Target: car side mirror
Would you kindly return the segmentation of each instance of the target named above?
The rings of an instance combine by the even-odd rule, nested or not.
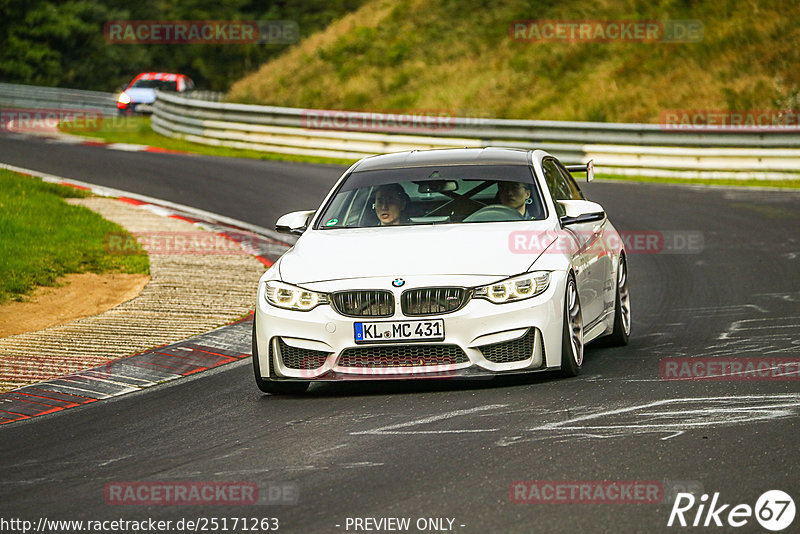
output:
[[[288,234],[301,235],[307,228],[310,221],[315,213],[315,209],[308,211],[298,211],[289,213],[282,216],[277,220],[275,227],[276,231]]]
[[[606,219],[606,214],[602,206],[596,203],[584,200],[563,200],[558,202],[564,209],[565,215],[560,216],[561,226],[599,221]]]

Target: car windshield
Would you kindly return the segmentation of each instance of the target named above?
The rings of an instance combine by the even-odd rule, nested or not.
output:
[[[322,215],[318,220],[316,229],[356,228],[395,225],[422,225],[537,220],[546,219],[546,214],[541,195],[529,167],[520,165],[454,165],[437,167],[418,167],[383,170],[356,171],[349,175],[323,209]]]
[[[134,88],[148,88],[159,89],[167,91],[177,91],[177,81],[153,80],[142,79],[135,82],[132,86]]]

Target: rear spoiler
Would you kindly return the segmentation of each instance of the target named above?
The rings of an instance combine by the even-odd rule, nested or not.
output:
[[[569,165],[565,167],[570,173],[581,172],[585,172],[587,175],[587,182],[591,182],[594,177],[593,160],[589,160],[586,164],[578,165]]]

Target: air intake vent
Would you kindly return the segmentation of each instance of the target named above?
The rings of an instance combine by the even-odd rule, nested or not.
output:
[[[278,346],[281,358],[285,367],[292,369],[316,369],[322,366],[325,362],[330,353],[326,352],[299,348],[287,345],[281,338],[278,338]]]
[[[468,358],[460,347],[456,345],[413,345],[363,347],[349,348],[344,350],[338,360],[338,367],[358,368],[414,367],[418,366],[449,365],[467,362]]]
[[[486,359],[494,363],[508,363],[527,360],[532,356],[534,345],[536,328],[530,328],[524,335],[514,340],[486,345],[478,347]]]

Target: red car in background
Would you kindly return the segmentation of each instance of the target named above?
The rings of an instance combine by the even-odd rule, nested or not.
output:
[[[126,115],[134,113],[151,113],[153,103],[156,97],[156,90],[179,92],[194,90],[194,82],[187,76],[182,74],[155,72],[145,72],[136,76],[118,97],[117,106],[119,113]]]

